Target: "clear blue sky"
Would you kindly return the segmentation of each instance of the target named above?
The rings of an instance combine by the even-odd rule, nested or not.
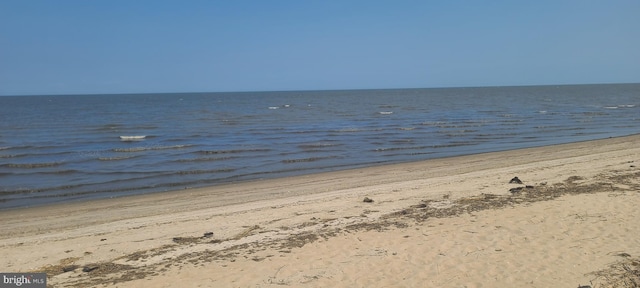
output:
[[[290,1],[234,0],[214,1],[78,0],[1,0],[0,5],[0,95],[242,91],[485,86],[640,82],[640,0],[582,1],[402,1],[294,0]]]

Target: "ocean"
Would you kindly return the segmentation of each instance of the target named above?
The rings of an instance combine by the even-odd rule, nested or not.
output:
[[[412,161],[622,136],[640,133],[640,84],[608,84],[604,85],[576,85],[462,88],[268,92],[26,96],[0,96],[0,210],[56,203],[167,191],[178,193],[183,189],[267,178],[273,178]]]

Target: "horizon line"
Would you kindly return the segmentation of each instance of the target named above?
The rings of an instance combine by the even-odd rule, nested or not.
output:
[[[195,94],[218,93],[276,93],[281,92],[285,93],[298,92],[318,92],[341,91],[356,91],[379,90],[410,90],[433,89],[458,89],[481,88],[494,88],[517,87],[551,86],[565,86],[610,85],[619,85],[640,84],[640,82],[605,82],[601,83],[574,83],[552,84],[531,84],[509,85],[491,85],[469,86],[446,86],[424,87],[385,88],[356,88],[334,89],[304,89],[298,90],[294,89],[290,90],[248,90],[226,91],[183,91],[161,92],[133,92],[111,93],[81,93],[59,94],[18,94],[8,95],[0,94],[0,97],[21,97],[44,96],[98,96],[121,95],[137,95],[160,94]]]

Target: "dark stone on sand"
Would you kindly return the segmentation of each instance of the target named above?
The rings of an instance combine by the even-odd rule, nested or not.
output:
[[[99,268],[99,266],[97,265],[86,265],[88,266],[83,267],[82,271],[85,272],[90,272],[95,270]]]
[[[69,265],[71,266],[66,266],[62,268],[63,273],[64,272],[68,272],[73,271],[78,268],[79,268],[79,265]]]
[[[578,288],[593,288],[589,285],[581,285],[579,284]]]
[[[102,239],[99,240],[101,241],[106,241],[107,239],[106,238],[102,238]]]
[[[517,177],[512,178],[509,182],[511,184],[523,184],[523,182]]]
[[[526,185],[525,188],[529,189],[533,189],[535,187],[531,185]]]
[[[371,203],[375,201],[367,197],[365,197],[363,201],[363,202],[367,203]]]
[[[208,238],[213,237],[213,234],[215,233],[211,232],[205,232],[203,236],[204,238]]]
[[[515,187],[517,188],[512,188],[508,190],[512,193],[517,193],[524,189],[524,187]]]

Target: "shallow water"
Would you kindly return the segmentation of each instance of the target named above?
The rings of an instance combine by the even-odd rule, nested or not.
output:
[[[617,84],[613,85],[589,85],[427,89],[227,93],[43,96],[0,97],[0,209],[181,189],[263,178],[270,178],[368,166],[571,142],[627,135],[640,132],[640,84]],[[119,136],[145,136],[133,141],[125,141]]]

